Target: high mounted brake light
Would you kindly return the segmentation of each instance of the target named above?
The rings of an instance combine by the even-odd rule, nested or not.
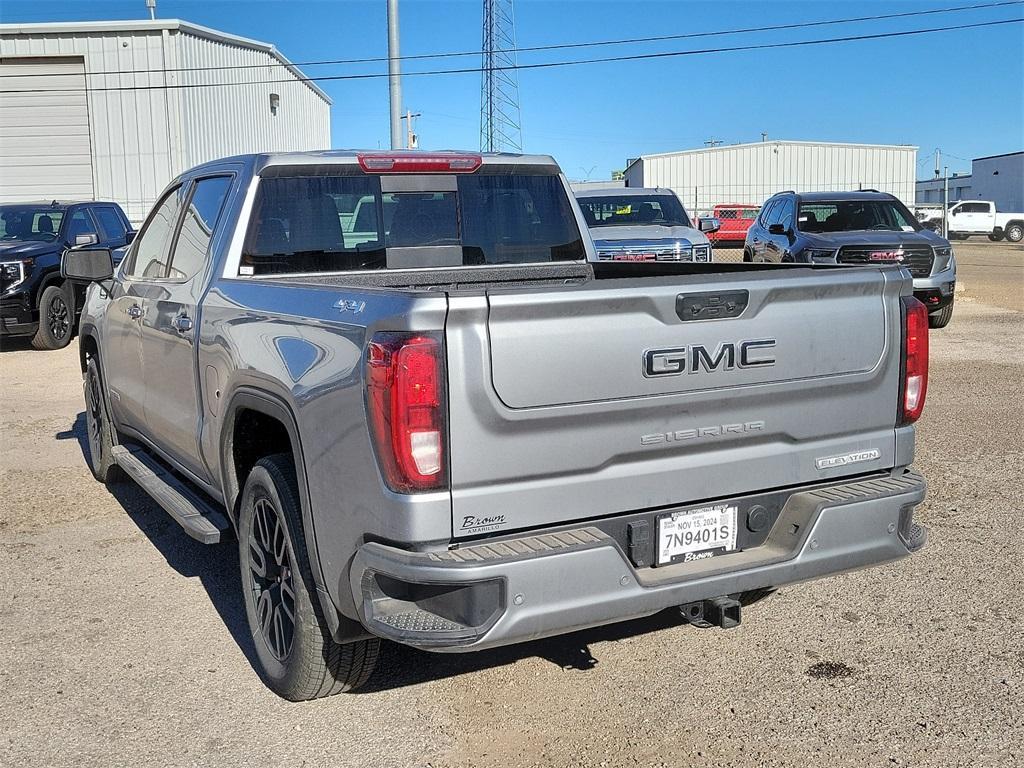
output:
[[[358,156],[358,162],[364,172],[374,173],[473,173],[482,165],[482,156],[469,154],[411,153],[409,154],[367,154]]]
[[[408,333],[379,333],[374,336],[367,349],[367,403],[378,456],[385,481],[389,488],[400,493],[438,489],[446,485],[445,450],[445,405],[442,350],[440,341],[432,336]]]
[[[928,311],[926,306],[913,297],[903,297],[904,326],[903,331],[903,361],[904,373],[901,395],[899,424],[906,425],[915,422],[922,414],[927,392],[929,347],[928,328]]]

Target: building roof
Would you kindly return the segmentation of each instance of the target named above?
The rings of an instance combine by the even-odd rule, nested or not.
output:
[[[673,151],[660,153],[646,154],[634,159],[630,166],[642,160],[688,154],[707,153],[715,153],[733,149],[755,147],[773,147],[781,145],[794,146],[836,147],[855,148],[912,150],[916,152],[918,148],[916,145],[902,144],[878,144],[785,140],[761,141]]]
[[[332,103],[330,97],[313,82],[272,44],[241,37],[177,19],[59,22],[0,24],[0,35],[8,36],[23,35],[72,35],[82,33],[175,31],[210,40],[264,52],[276,58],[298,79],[302,81],[328,104]]]
[[[973,158],[973,161],[997,159],[1000,158],[1017,156],[1018,155],[1024,155],[1024,151],[1019,151],[1017,152],[1012,152],[982,157]]]

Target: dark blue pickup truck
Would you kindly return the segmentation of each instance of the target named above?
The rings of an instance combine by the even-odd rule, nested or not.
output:
[[[69,343],[77,327],[76,316],[84,301],[84,288],[64,281],[60,275],[61,257],[66,249],[85,246],[108,247],[114,252],[130,243],[134,235],[130,222],[118,204],[110,202],[64,203],[54,201],[0,205],[0,338],[15,336],[30,336],[36,349],[60,349]]]

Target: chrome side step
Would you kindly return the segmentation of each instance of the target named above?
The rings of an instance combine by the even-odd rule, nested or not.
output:
[[[112,455],[118,465],[158,503],[184,530],[190,537],[204,544],[214,544],[233,538],[232,526],[224,513],[202,498],[184,482],[162,466],[141,447],[119,445],[112,448]]]

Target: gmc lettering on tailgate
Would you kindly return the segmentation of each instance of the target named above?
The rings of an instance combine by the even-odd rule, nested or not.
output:
[[[713,353],[704,345],[692,345],[683,347],[646,350],[643,356],[643,373],[645,377],[673,376],[685,373],[694,374],[702,372],[713,372],[774,366],[776,360],[772,353],[766,351],[776,346],[776,339],[757,339],[719,343]]]

